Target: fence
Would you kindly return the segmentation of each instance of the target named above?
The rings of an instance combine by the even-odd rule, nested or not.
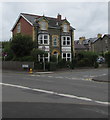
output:
[[[5,69],[8,70],[28,70],[30,68],[34,69],[34,62],[26,62],[12,61],[3,61],[2,64],[2,69],[5,70]]]

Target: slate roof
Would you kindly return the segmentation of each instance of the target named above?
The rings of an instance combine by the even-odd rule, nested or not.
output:
[[[80,49],[84,50],[87,49],[83,44],[79,44],[78,41],[74,41],[75,50],[76,49]]]
[[[97,41],[99,39],[96,37],[94,38],[85,39],[83,42],[83,44],[87,44],[85,45],[89,44],[89,42],[93,43]]]
[[[49,27],[58,28],[59,28],[59,24],[60,25],[66,20],[64,19],[63,19],[59,21],[58,20],[57,18],[50,17],[44,16],[47,20],[49,23],[48,22],[49,26]],[[43,18],[43,16],[36,15],[24,13],[19,14],[24,17],[24,19],[25,17],[27,21],[28,20],[32,25],[35,24],[35,20],[39,20],[42,16]],[[70,29],[74,30],[76,29],[71,26],[70,27],[70,28]],[[14,28],[14,27],[13,26],[13,28]]]

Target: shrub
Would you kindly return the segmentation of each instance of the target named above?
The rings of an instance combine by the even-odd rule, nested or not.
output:
[[[53,62],[57,62],[57,60],[56,56],[52,55],[50,57],[50,61]]]
[[[43,63],[42,62],[38,62],[38,61],[34,63],[34,68],[37,70],[43,70]]]
[[[56,68],[57,64],[58,63],[52,62],[48,63],[47,62],[47,66],[46,69],[47,67],[49,71],[55,71],[57,67]]]
[[[42,57],[43,53],[46,57],[47,54],[48,53],[42,50],[40,50],[36,48],[35,48],[31,51],[31,55],[33,58],[34,62],[38,62],[38,55],[41,55]]]
[[[99,65],[96,61],[94,64],[94,68],[98,68],[99,66]]]
[[[79,52],[76,56],[75,58],[76,62],[76,66],[83,67],[89,67],[94,66],[94,62],[95,63],[98,56],[96,53],[92,52]]]
[[[21,58],[21,61],[33,61],[33,57],[31,56],[25,56]]]
[[[60,59],[58,62],[57,67],[60,68],[66,68],[67,67],[66,60],[64,59]]]

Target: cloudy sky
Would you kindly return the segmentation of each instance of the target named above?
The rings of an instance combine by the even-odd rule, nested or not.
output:
[[[76,41],[79,37],[84,36],[87,38],[94,37],[96,37],[98,33],[99,33],[103,34],[108,33],[108,3],[106,2],[51,2],[53,3],[49,2],[5,2],[0,5],[0,12],[2,9],[2,19],[0,19],[0,22],[2,22],[2,36],[0,36],[0,42],[1,40],[4,41],[9,40],[11,36],[11,31],[10,31],[17,19],[20,13],[30,13],[38,15],[42,15],[44,14],[45,16],[56,17],[59,12],[62,16],[62,18],[64,18],[66,17],[71,24],[76,30],[75,31],[75,39]]]

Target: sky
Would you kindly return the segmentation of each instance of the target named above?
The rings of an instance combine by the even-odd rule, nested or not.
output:
[[[56,1],[58,2],[6,2],[0,3],[0,12],[2,12],[2,16],[0,20],[0,23],[2,23],[2,31],[0,31],[0,41],[8,41],[11,37],[11,30],[18,17],[20,13],[27,13],[39,15],[43,15],[51,17],[57,17],[58,12],[60,14],[61,14],[63,19],[66,17],[69,22],[70,22],[71,26],[75,28],[75,40],[76,40],[80,39],[78,38],[84,36],[87,38],[91,38],[96,37],[98,33],[105,34],[109,33],[108,32],[108,2],[60,2]]]

